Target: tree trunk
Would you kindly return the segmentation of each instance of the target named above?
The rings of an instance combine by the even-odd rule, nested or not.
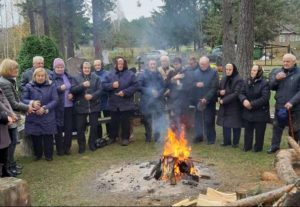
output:
[[[62,28],[59,31],[59,46],[60,52],[63,56],[64,58],[66,54],[65,53],[65,48],[64,35],[64,31],[63,27],[64,29],[63,13],[63,0],[59,0],[58,3],[58,7],[57,5],[59,16],[59,28]]]
[[[224,0],[223,3],[222,7],[223,11],[223,44],[222,48],[223,54],[223,58],[222,65],[224,66],[228,63],[234,63],[235,61],[235,35],[233,23],[233,0]]]
[[[65,0],[64,3],[66,7],[67,17],[66,21],[67,23],[68,32],[67,37],[68,38],[67,43],[67,58],[74,57],[74,21],[74,9],[73,2],[68,0]]]
[[[253,64],[253,59],[254,37],[254,11],[255,1],[253,0],[241,0],[240,5],[240,15],[239,13],[240,19],[238,33],[237,47],[237,51],[236,60],[237,66],[241,75],[241,77],[246,78],[248,75],[251,68]]]
[[[44,27],[44,34],[47,36],[49,36],[49,24],[48,15],[48,11],[47,7],[46,0],[43,0],[42,3],[42,12]]]
[[[98,8],[101,6],[101,2],[98,0],[92,0],[92,7],[93,25],[93,34],[94,38],[93,39],[94,43],[95,55],[95,59],[101,59],[102,57],[102,52],[100,35],[101,25],[101,21],[104,21],[101,19],[101,15],[99,11],[102,8]]]
[[[33,9],[33,5],[31,0],[27,0],[26,2],[27,6],[27,14],[29,19],[30,25],[30,31],[31,35],[35,35],[36,34],[35,23],[34,13]]]

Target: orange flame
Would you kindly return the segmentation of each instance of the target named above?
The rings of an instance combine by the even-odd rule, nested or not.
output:
[[[179,134],[177,134],[169,128],[168,131],[167,135],[165,138],[165,143],[162,156],[162,166],[163,164],[162,173],[162,180],[171,180],[173,175],[175,177],[176,181],[180,180],[183,174],[180,170],[180,165],[183,161],[184,162],[189,165],[192,165],[192,162],[190,161],[191,147],[189,146],[187,141],[185,137],[185,131],[183,126]],[[197,169],[192,166],[189,166],[189,174],[192,175],[198,175]]]

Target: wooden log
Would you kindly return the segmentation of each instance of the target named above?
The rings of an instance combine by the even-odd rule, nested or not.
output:
[[[206,195],[200,194],[199,195],[199,196],[197,200],[197,206],[223,206],[227,203],[221,201],[214,198],[212,198]]]
[[[294,186],[293,184],[289,184],[278,189],[276,189],[272,191],[264,193],[254,196],[245,198],[245,199],[238,200],[234,202],[227,203],[226,206],[257,206],[266,203],[271,203],[277,200],[287,192],[291,190]]]
[[[1,178],[0,181],[0,206],[29,206],[31,205],[29,192],[27,183],[23,180],[11,177],[7,177],[5,178]]]
[[[281,150],[277,153],[276,158],[276,163],[275,165],[279,178],[287,184],[290,184],[295,183],[298,178],[297,174],[296,173],[293,168],[293,162],[297,155],[294,149],[287,149],[285,150]]]
[[[297,160],[300,160],[300,146],[298,144],[292,137],[289,136],[287,137],[289,145],[294,149],[298,158]]]
[[[225,193],[215,190],[211,188],[207,188],[207,192],[206,194],[207,196],[219,201],[226,202],[232,202],[237,200],[237,196],[236,193]]]
[[[263,172],[261,176],[261,180],[264,181],[279,181],[279,179],[277,175],[278,174],[276,174],[272,172]]]

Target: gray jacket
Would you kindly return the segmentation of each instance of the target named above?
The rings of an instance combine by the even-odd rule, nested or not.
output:
[[[8,100],[13,110],[18,112],[22,112],[24,113],[28,111],[29,106],[21,102],[17,93],[16,88],[16,83],[14,79],[7,79],[3,77],[0,77],[0,87],[3,91],[4,94]]]
[[[290,102],[293,106],[292,111],[299,111],[300,109],[300,69],[295,65],[296,66],[288,71],[283,69],[284,68],[275,69],[270,73],[269,78],[270,89],[276,91],[276,95],[275,96],[276,103],[275,108],[278,109],[284,107],[284,105],[288,102]],[[280,72],[285,72],[287,76],[286,77],[285,79],[281,80],[280,81],[276,80],[276,75]]]

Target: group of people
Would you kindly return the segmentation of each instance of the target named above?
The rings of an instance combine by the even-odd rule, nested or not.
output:
[[[176,57],[170,65],[169,56],[162,56],[159,68],[156,59],[150,59],[145,70],[136,74],[129,70],[127,62],[123,57],[115,58],[114,67],[110,72],[103,69],[101,60],[95,60],[93,65],[87,61],[82,63],[80,73],[75,77],[70,76],[67,71],[63,60],[57,57],[53,62],[53,70],[44,69],[44,57],[37,56],[33,58],[33,67],[25,71],[22,75],[19,94],[17,90],[16,78],[18,74],[18,64],[14,60],[8,59],[3,60],[0,66],[0,164],[2,168],[2,176],[15,176],[21,173],[22,167],[15,162],[14,153],[18,137],[17,122],[20,118],[19,113],[26,113],[25,124],[25,134],[32,139],[35,160],[39,160],[44,156],[47,161],[53,161],[54,139],[57,155],[69,155],[72,141],[73,122],[76,126],[79,153],[85,153],[87,143],[91,151],[96,151],[96,140],[102,137],[102,127],[99,123],[99,117],[111,117],[111,121],[106,126],[108,136],[111,144],[120,138],[122,147],[128,145],[132,129],[131,120],[135,106],[134,98],[135,94],[140,93],[139,109],[143,116],[143,121],[145,128],[145,141],[150,143],[152,139],[157,142],[163,139],[169,126],[175,132],[191,126],[191,105],[194,109],[194,143],[206,140],[208,145],[215,144],[216,140],[215,124],[223,127],[223,139],[222,146],[238,147],[241,133],[241,128],[245,128],[243,150],[258,152],[263,150],[264,137],[266,125],[270,120],[270,109],[269,105],[270,89],[276,91],[275,116],[273,126],[272,144],[267,153],[273,153],[279,150],[281,138],[284,127],[288,125],[288,114],[294,122],[289,131],[294,134],[296,141],[300,140],[300,70],[297,66],[295,56],[291,54],[284,54],[282,68],[272,70],[269,81],[264,79],[262,66],[256,65],[252,67],[249,78],[243,80],[239,75],[238,69],[234,63],[226,64],[224,74],[220,81],[217,71],[210,67],[209,59],[204,56],[198,60],[194,57],[190,57],[188,66],[184,67],[181,58]],[[89,122],[90,127],[88,141],[86,144],[86,129]],[[219,110],[215,109],[219,102]],[[255,132],[255,143],[253,147],[254,137]]]

